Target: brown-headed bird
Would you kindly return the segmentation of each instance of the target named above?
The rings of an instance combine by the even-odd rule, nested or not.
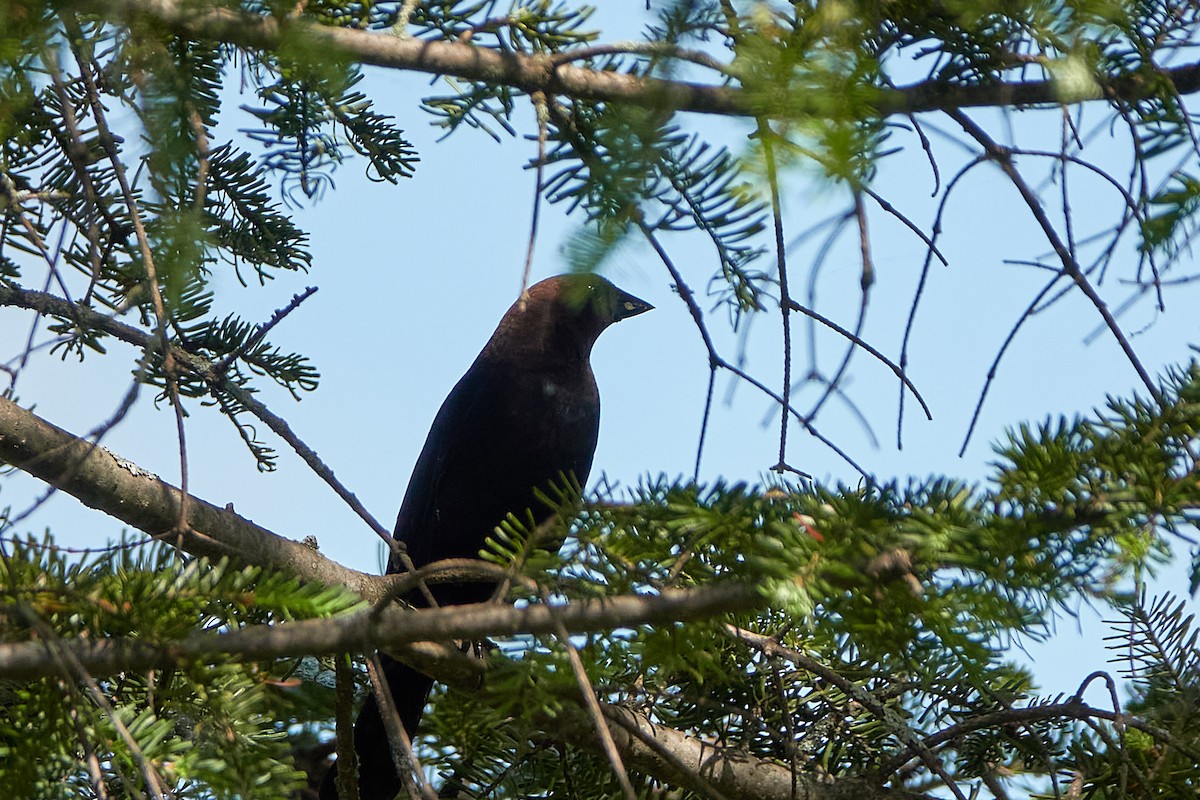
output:
[[[582,484],[587,480],[598,437],[600,402],[589,353],[600,334],[614,322],[648,311],[653,307],[594,274],[559,275],[537,283],[505,313],[493,335],[439,409],[413,471],[393,532],[417,567],[448,558],[476,558],[494,529],[510,512],[524,519],[528,511],[539,525],[553,513],[536,495],[567,475]],[[361,800],[392,800],[402,788],[376,701],[371,695],[360,712],[354,731]],[[410,737],[415,735],[433,680],[421,673],[384,655],[384,673],[404,727]],[[496,587],[488,583],[461,583],[430,586],[439,606],[486,601]],[[336,800],[335,763],[321,787],[320,800]],[[423,594],[413,591],[406,599],[415,606],[427,605]],[[403,571],[393,555],[387,572]]]

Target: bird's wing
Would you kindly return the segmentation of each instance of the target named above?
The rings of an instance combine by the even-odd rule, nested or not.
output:
[[[450,392],[435,417],[425,443],[414,467],[398,516],[393,536],[406,544],[413,563],[418,567],[444,556],[437,553],[439,518],[439,504],[446,501],[446,476],[462,473],[473,443],[478,443],[478,429],[482,421],[480,412],[490,388],[496,386],[495,371],[482,359],[476,361]],[[401,571],[394,558],[389,563],[389,572]]]

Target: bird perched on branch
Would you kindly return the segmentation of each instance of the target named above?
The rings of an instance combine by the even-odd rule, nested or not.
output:
[[[566,475],[584,484],[593,460],[599,425],[599,395],[590,364],[590,352],[599,335],[613,323],[649,310],[653,307],[594,274],[559,275],[537,283],[505,313],[493,335],[439,409],[412,474],[393,533],[417,567],[448,558],[476,558],[492,531],[510,513],[523,517],[528,510],[539,525],[553,514],[536,496]],[[375,697],[370,696],[356,721],[354,734],[361,800],[392,800],[402,787]],[[415,735],[433,680],[408,666],[383,656],[384,673],[404,728],[410,736]],[[460,583],[429,586],[439,606],[486,601],[496,587],[488,583]],[[320,800],[336,800],[335,763],[321,787]],[[428,605],[423,593],[413,591],[406,599],[415,606]],[[387,572],[404,571],[394,554]]]

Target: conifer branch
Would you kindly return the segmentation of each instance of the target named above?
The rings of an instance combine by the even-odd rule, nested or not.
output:
[[[629,625],[638,622],[625,613],[633,609],[646,618],[687,619],[698,613],[713,615],[748,607],[749,600],[760,597],[754,587],[726,584],[685,591],[664,592],[660,597],[629,596],[554,608],[540,606],[522,609],[491,604],[411,611],[394,608],[385,611],[378,626],[348,623],[342,618],[315,620],[248,629],[226,634],[194,634],[175,644],[155,645],[136,638],[60,641],[59,647],[96,675],[144,669],[155,664],[170,665],[194,656],[218,661],[230,653],[249,660],[287,654],[277,648],[262,649],[260,645],[291,639],[297,654],[311,654],[314,634],[337,646],[368,646],[394,634],[453,636],[464,631],[493,629],[492,623],[505,620],[534,632],[553,633],[563,627],[575,632],[593,625],[607,627],[624,616]],[[805,773],[796,774],[788,767],[738,749],[716,745],[659,723],[631,710],[602,702],[600,709],[610,727],[616,749],[630,769],[689,786],[701,780],[728,798],[836,800],[923,800],[926,796],[854,779],[832,779]],[[480,683],[483,664],[448,645],[394,642],[386,648],[442,681],[478,693],[480,702],[498,701],[497,690]],[[39,642],[0,645],[0,675],[26,677],[44,673],[55,655]],[[577,746],[594,751],[600,747],[591,717],[582,707],[563,705],[546,725]],[[356,619],[370,623],[371,613],[360,613]],[[365,637],[351,644],[346,635]]]
[[[222,509],[191,495],[187,500],[190,527],[177,531],[182,492],[153,474],[99,446],[79,438],[46,421],[7,398],[0,398],[0,460],[51,484],[86,504],[155,537],[170,534],[170,541],[189,553],[217,559],[224,557],[270,569],[288,570],[302,579],[332,585],[342,585],[371,601],[385,593],[386,584],[373,576],[343,567],[303,544],[281,537],[226,509]]]
[[[300,20],[253,15],[213,6],[187,6],[174,0],[83,0],[76,7],[117,22],[129,23],[149,18],[182,35],[257,50],[275,50],[287,41],[304,41],[327,52],[336,52],[361,64],[448,76],[584,100],[627,103],[643,107],[742,117],[772,117],[785,108],[791,116],[822,115],[820,100],[780,87],[776,95],[729,86],[645,77],[612,70],[581,68],[565,62],[573,56],[569,50],[554,57],[503,52],[460,42],[436,41],[319,25]],[[1132,103],[1162,90],[1147,77],[1140,74],[1113,78],[1101,93],[1091,86],[1073,96],[1064,86],[1051,80],[1038,80],[969,84],[926,81],[896,88],[879,87],[875,103],[879,116],[979,107],[1011,107],[1067,104],[1110,97]],[[1200,62],[1156,70],[1158,79],[1168,81],[1180,96],[1200,92]]]
[[[535,605],[520,607],[489,603],[415,610],[394,606],[337,617],[250,627],[228,633],[197,632],[172,643],[153,644],[139,638],[81,638],[60,643],[89,672],[99,676],[177,664],[186,660],[219,661],[231,655],[244,661],[351,651],[358,652],[379,648],[404,655],[407,645],[419,642],[478,639],[526,634],[557,634],[562,628],[572,634],[651,624],[689,621],[754,609],[765,602],[756,586],[727,582],[686,590],[665,590],[657,596],[632,594],[557,606]],[[41,642],[0,643],[0,677],[28,678],[45,673],[50,657]]]

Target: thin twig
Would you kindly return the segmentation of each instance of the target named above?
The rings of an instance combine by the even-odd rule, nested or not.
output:
[[[638,795],[634,789],[609,727],[577,649],[571,641],[569,633],[561,621],[556,618],[556,635],[565,650],[586,708],[594,726],[604,753],[609,762],[627,800],[638,800]],[[550,604],[549,593],[543,593],[543,603]]]
[[[90,60],[79,51],[77,43],[84,41],[82,31],[73,13],[64,11],[62,18],[72,41],[72,48],[83,79],[96,128],[96,138],[111,164],[136,236],[146,273],[145,284],[148,288],[157,323],[156,331],[163,358],[163,372],[168,395],[175,413],[181,476],[179,495],[179,515],[177,529],[181,531],[188,527],[188,464],[183,409],[177,381],[177,368],[168,334],[169,316],[162,295],[153,255],[138,203],[131,186],[116,141],[107,124],[107,113],[104,107],[92,72]]]
[[[258,326],[254,332],[240,345],[223,359],[213,366],[213,371],[216,376],[224,376],[227,371],[232,364],[255,347],[264,339],[268,332],[318,290],[315,286],[305,287],[304,292],[295,294],[287,305],[275,311],[268,321]]]
[[[928,419],[933,420],[931,411],[919,391],[900,367],[867,342],[823,315],[792,300],[791,305],[794,310],[809,317],[848,339],[877,359],[891,370],[909,390],[917,400]]]
[[[999,145],[980,127],[964,113],[956,109],[945,112],[982,146],[993,162],[1006,174],[1025,202],[1055,252],[1063,263],[1064,274],[1071,278],[1096,309],[1154,400],[1160,406],[1165,403],[1159,389],[1135,352],[1127,337],[1116,322],[1106,304],[1081,270],[1066,244],[1062,241],[1046,213],[1040,201],[1014,165],[1009,151]]]
[[[927,247],[919,278],[908,313],[902,338],[898,366],[907,375],[909,346],[914,329],[917,314],[928,280],[934,255],[932,250]],[[954,176],[948,184],[936,211],[931,229],[930,240],[934,244],[941,235],[943,218],[953,191],[959,182],[976,166],[987,162],[985,157],[976,154],[972,161],[962,167]],[[899,391],[896,437],[897,449],[903,449],[903,424],[905,404],[905,391],[902,385]]]
[[[777,167],[774,151],[774,132],[765,119],[759,118],[757,128],[757,135],[762,144],[769,187],[772,211],[777,269],[780,291],[779,303],[782,320],[783,346],[783,380],[781,396],[783,407],[790,405],[792,354],[790,315],[792,310],[789,290],[785,244]],[[788,465],[786,457],[788,424],[788,414],[781,414],[779,456],[777,464],[772,467],[773,471],[801,473]]]
[[[665,57],[689,62],[711,69],[724,75],[731,76],[733,72],[729,65],[719,61],[703,51],[681,48],[669,42],[628,41],[597,44],[563,51],[552,55],[550,59],[555,66],[608,55],[638,55],[652,57]]]
[[[870,289],[874,282],[874,267],[870,252],[870,242],[867,227],[867,220],[861,192],[855,191],[854,196],[854,215],[859,231],[859,247],[861,259],[860,286],[860,300],[857,318],[851,343],[832,377],[827,381],[825,390],[806,415],[810,419],[815,419],[820,410],[841,384],[849,368],[849,364],[856,350],[854,340],[861,340],[861,334],[865,324],[869,303]]]
[[[981,414],[985,399],[996,376],[1000,362],[1025,322],[1030,319],[1033,310],[1064,275],[1059,272],[1036,294],[1007,335],[991,364],[986,375],[984,384],[982,388],[961,446],[958,454],[960,458],[965,452]]]
[[[860,474],[867,483],[874,485],[874,478],[852,459],[847,453],[818,431],[809,420],[791,405],[784,402],[783,397],[742,369],[721,357],[717,351],[705,324],[702,312],[694,297],[694,293],[683,279],[677,268],[652,230],[642,221],[638,219],[637,224],[671,275],[681,299],[685,302],[705,344],[711,365],[727,370],[767,395],[800,422],[807,432],[832,450]],[[812,479],[807,473],[796,471],[799,476],[806,479]]]
[[[359,796],[357,775],[358,769],[353,733],[353,707],[354,683],[349,653],[339,653],[334,656],[335,686],[335,748],[338,772],[336,779],[338,797],[355,798]]]
[[[945,267],[950,263],[938,249],[934,241],[910,219],[896,208],[888,201],[868,186],[863,186],[860,190],[875,201],[884,210],[902,223],[925,243],[928,250],[932,252]]]
[[[539,91],[530,96],[534,106],[538,132],[537,143],[537,156],[535,168],[535,184],[529,236],[519,296],[522,310],[526,301],[526,294],[530,282],[539,222],[543,187],[544,169],[546,158],[545,150],[548,132],[549,114],[545,94]]]
[[[89,159],[88,149],[83,140],[70,96],[65,88],[56,55],[48,50],[44,58],[49,68],[51,81],[62,110],[62,117],[68,140],[60,147],[84,190],[84,199],[89,211],[85,233],[88,240],[88,247],[92,270],[88,286],[82,301],[84,305],[89,304],[94,290],[100,280],[103,263],[101,255],[99,228],[95,219],[96,214],[105,216],[111,230],[117,230],[116,221],[108,210],[101,202],[91,174],[87,167]]]
[[[701,460],[709,423],[715,387],[716,365],[710,362],[709,367],[709,377],[701,426],[697,446],[693,480],[699,482]]]
[[[402,723],[388,683],[383,677],[383,669],[376,652],[367,658],[366,666],[390,748],[395,767],[408,796],[413,800],[437,800],[436,795],[425,778],[423,769],[415,753],[409,736]]]

